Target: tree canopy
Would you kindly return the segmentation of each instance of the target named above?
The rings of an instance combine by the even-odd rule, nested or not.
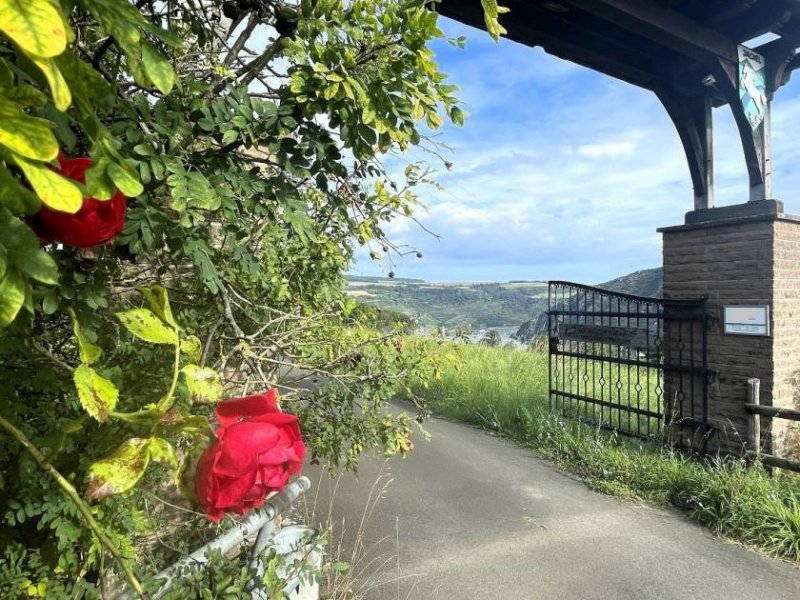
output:
[[[343,277],[359,245],[369,245],[377,258],[393,249],[383,230],[390,219],[411,215],[419,202],[414,189],[429,180],[428,167],[412,163],[402,174],[388,171],[385,157],[425,143],[426,131],[465,120],[453,86],[439,70],[428,42],[441,37],[434,5],[424,0],[0,0],[0,428],[0,593],[5,597],[103,597],[121,574],[143,594],[142,573],[184,550],[147,542],[169,516],[166,510],[147,510],[176,483],[191,497],[193,472],[199,453],[213,441],[212,407],[224,397],[241,396],[279,385],[282,409],[298,415],[305,441],[315,460],[355,469],[360,453],[374,447],[390,455],[411,449],[412,418],[388,412],[386,401],[402,390],[408,373],[433,374],[437,366],[412,344],[397,342],[404,324],[380,326],[343,293]],[[482,0],[491,35],[500,35],[497,3]]]

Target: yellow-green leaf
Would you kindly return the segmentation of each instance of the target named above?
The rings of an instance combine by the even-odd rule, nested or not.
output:
[[[73,183],[42,164],[33,162],[18,155],[13,155],[14,161],[21,169],[40,199],[51,208],[69,213],[75,213],[81,208],[83,200],[80,189]]]
[[[53,160],[58,154],[58,144],[49,121],[27,115],[19,104],[0,96],[0,143],[19,155],[36,160],[46,161]]]
[[[143,192],[143,186],[133,174],[126,168],[118,164],[111,162],[108,167],[107,172],[109,176],[117,187],[127,196],[131,197],[135,197],[139,195]]]
[[[181,352],[193,362],[198,363],[201,361],[202,351],[202,342],[198,337],[191,335],[184,338],[181,342]]]
[[[5,328],[13,322],[23,305],[25,301],[26,292],[25,287],[25,280],[15,269],[8,268],[3,279],[0,282],[0,328]]]
[[[88,340],[84,334],[73,310],[70,308],[68,311],[71,319],[73,331],[79,347],[79,354],[81,362],[87,365],[94,364],[102,355],[102,349]]]
[[[47,0],[0,0],[0,30],[16,43],[23,51],[34,57],[53,57],[65,51],[67,40],[67,34],[64,22],[57,9]]]
[[[132,438],[123,443],[108,457],[92,464],[89,469],[87,487],[85,493],[86,499],[95,500],[122,493],[134,487],[144,475],[150,460],[150,439]]]
[[[168,327],[150,310],[141,308],[120,312],[115,314],[124,326],[133,334],[143,340],[151,343],[176,345],[179,342],[176,330]]]
[[[167,292],[161,285],[155,285],[149,288],[140,288],[139,291],[147,300],[151,310],[163,321],[168,324],[173,326],[174,328],[178,328],[177,324],[172,313]]]
[[[151,459],[157,462],[166,463],[174,468],[178,468],[178,463],[174,446],[168,441],[162,438],[154,437],[150,439],[149,451]]]
[[[119,395],[117,388],[111,381],[101,376],[91,367],[86,364],[82,364],[73,372],[73,378],[80,402],[84,409],[99,422],[105,421],[116,406]]]
[[[34,58],[33,61],[45,76],[48,82],[55,107],[60,111],[66,111],[72,101],[72,96],[68,85],[54,59],[44,58],[40,59]]]
[[[103,155],[85,172],[85,181],[87,190],[89,197],[99,200],[107,200],[114,196],[117,191],[116,186],[109,176],[107,172],[110,160]]]
[[[144,68],[146,74],[157,88],[165,95],[169,94],[173,86],[175,78],[175,74],[170,63],[153,45],[145,41],[142,45],[142,61]]]
[[[216,403],[222,398],[223,388],[219,374],[213,369],[202,367],[195,365],[187,365],[182,369],[187,387],[192,396],[193,400],[198,403]]]
[[[498,5],[496,0],[480,0],[484,11],[484,19],[487,31],[492,38],[497,42],[502,35],[507,33],[506,29],[500,25],[498,18],[499,14],[509,13],[509,9]]]

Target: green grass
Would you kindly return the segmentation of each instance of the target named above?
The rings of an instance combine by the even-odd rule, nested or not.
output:
[[[559,373],[562,391],[599,399],[616,405],[649,411],[661,415],[663,408],[657,389],[664,386],[663,378],[657,369],[642,366],[634,367],[587,359],[578,360],[567,357],[553,357],[553,371]],[[659,435],[664,418],[629,411],[624,408],[596,405],[561,397],[558,401],[559,407],[567,416],[596,423],[602,422],[610,427],[652,436]],[[544,364],[542,376],[545,386],[547,381],[547,357],[543,350],[538,357]],[[640,391],[636,391],[636,383],[640,384]],[[546,400],[546,388],[541,397]],[[572,382],[566,378],[573,375]]]
[[[800,477],[780,474],[772,476],[762,468],[749,466],[738,460],[698,461],[661,445],[606,432],[596,427],[552,414],[547,407],[547,352],[524,351],[473,345],[430,344],[444,360],[440,378],[428,382],[427,387],[417,380],[411,388],[426,400],[433,413],[495,431],[527,446],[565,470],[577,474],[595,489],[626,498],[638,498],[662,504],[673,504],[715,531],[785,559],[800,561]]]

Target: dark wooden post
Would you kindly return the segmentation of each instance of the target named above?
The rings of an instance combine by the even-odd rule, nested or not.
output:
[[[742,144],[748,173],[750,191],[749,196],[749,201],[758,201],[772,198],[772,192],[771,142],[770,115],[771,102],[767,101],[767,108],[762,123],[753,130],[739,98],[738,73],[738,65],[727,60],[720,58],[713,71],[716,80],[715,85],[727,102],[733,114]],[[767,89],[769,95],[772,91]]]
[[[713,208],[714,204],[713,169],[713,133],[712,98],[703,92],[704,88],[699,85],[697,93],[693,94],[681,93],[672,86],[664,85],[655,91],[657,96],[667,111],[680,137],[688,162],[694,190],[694,210]]]
[[[760,415],[755,412],[750,412],[748,420],[748,437],[747,442],[748,446],[748,450],[755,453],[757,458],[760,455],[761,449]],[[754,405],[760,405],[760,379],[751,377],[748,381],[748,403]]]

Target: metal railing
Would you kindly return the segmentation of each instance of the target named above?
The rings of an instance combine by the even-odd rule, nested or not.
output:
[[[209,562],[209,555],[216,550],[226,554],[243,543],[247,539],[257,534],[250,565],[253,572],[250,584],[255,599],[265,597],[260,591],[255,589],[255,580],[262,579],[264,572],[264,563],[258,559],[269,543],[275,532],[274,520],[291,506],[301,496],[310,489],[311,483],[307,477],[302,476],[286,486],[280,493],[270,498],[260,509],[252,511],[248,517],[237,523],[220,536],[158,573],[154,579],[165,581],[152,596],[153,600],[162,596],[180,579],[181,573],[191,566],[201,566]],[[135,596],[130,590],[117,596],[116,600],[132,600]]]

